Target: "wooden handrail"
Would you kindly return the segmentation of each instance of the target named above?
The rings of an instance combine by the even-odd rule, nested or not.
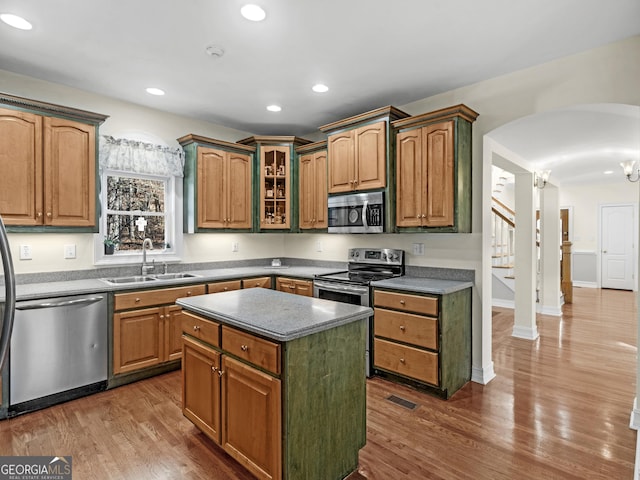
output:
[[[492,201],[494,202],[507,211],[507,213],[511,214],[511,215],[515,216],[515,211],[514,211],[499,200],[496,198],[492,196]]]
[[[494,207],[492,207],[492,212],[494,213],[504,221],[510,226],[515,229],[515,224],[513,220],[507,217],[501,212]]]

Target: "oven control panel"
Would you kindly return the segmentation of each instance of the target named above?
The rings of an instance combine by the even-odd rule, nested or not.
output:
[[[348,261],[351,263],[361,263],[383,265],[404,265],[404,250],[384,248],[353,248],[349,250],[349,257]]]

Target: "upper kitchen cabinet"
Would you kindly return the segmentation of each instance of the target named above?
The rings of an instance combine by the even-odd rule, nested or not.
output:
[[[185,152],[184,193],[184,232],[189,233],[201,231],[225,229],[232,230],[253,230],[252,191],[252,171],[255,148],[190,134],[178,139]]]
[[[464,105],[452,107],[421,115],[394,121],[392,125],[397,133],[396,146],[396,228],[403,232],[418,231],[467,233],[471,231],[472,152],[471,147],[472,124],[479,114]]]
[[[239,144],[256,146],[259,162],[260,180],[258,186],[259,212],[259,230],[265,231],[274,230],[288,230],[295,229],[293,208],[297,193],[291,187],[296,184],[294,177],[296,173],[292,160],[295,154],[295,147],[310,143],[310,141],[293,136],[254,136],[238,141]]]
[[[17,231],[27,226],[29,230],[47,229],[96,231],[97,128],[107,117],[99,114],[25,99],[0,93],[0,172],[0,212],[6,225]]]
[[[299,230],[324,229],[328,228],[327,211],[328,213],[327,194],[327,141],[322,141],[298,147],[296,151],[298,158],[299,192]]]
[[[390,176],[389,167],[389,160],[393,145],[393,140],[390,136],[391,129],[389,124],[391,121],[407,117],[409,115],[391,106],[388,106],[320,127],[321,131],[328,134],[328,193],[332,194],[366,190],[383,189],[387,187],[387,180]]]

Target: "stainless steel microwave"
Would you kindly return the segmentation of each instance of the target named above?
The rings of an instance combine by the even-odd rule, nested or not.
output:
[[[328,233],[384,233],[384,205],[382,192],[348,194],[329,197],[328,202]]]

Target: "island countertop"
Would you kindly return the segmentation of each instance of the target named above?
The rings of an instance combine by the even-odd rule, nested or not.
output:
[[[368,318],[374,312],[371,308],[298,295],[262,288],[252,288],[177,299],[176,303],[185,309],[279,342],[285,342],[352,322]]]

